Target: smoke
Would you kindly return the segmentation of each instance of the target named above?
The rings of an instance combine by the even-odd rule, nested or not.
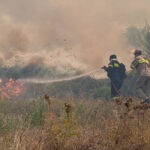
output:
[[[111,0],[43,0],[45,1],[37,0],[30,0],[30,2],[25,0],[5,0],[7,1],[0,1],[0,63],[7,66],[16,66],[26,67],[30,65],[36,64],[39,66],[47,66],[56,67],[61,72],[69,72],[73,73],[73,70],[85,70],[99,66],[101,66],[108,62],[108,58],[110,54],[115,53],[118,55],[119,59],[126,64],[130,64],[129,49],[131,48],[125,45],[123,35],[127,27],[135,25],[141,26],[150,19],[150,8],[149,10],[150,1],[148,0],[140,1],[142,0],[121,0],[117,1]]]

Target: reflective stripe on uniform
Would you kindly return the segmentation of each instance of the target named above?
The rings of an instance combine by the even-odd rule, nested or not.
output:
[[[112,64],[114,65],[110,64],[109,63],[108,67],[114,68],[112,67],[118,68],[120,65],[117,63]]]
[[[143,58],[142,58],[138,60],[138,63],[141,64],[143,63],[150,64],[148,60]]]
[[[113,65],[110,64],[107,66],[113,68]]]
[[[131,67],[133,69],[138,68],[136,67],[140,64],[147,63],[145,64],[150,65],[150,63],[147,59],[143,58],[136,60],[132,62]]]
[[[114,63],[114,67],[119,67],[120,65],[118,63]]]

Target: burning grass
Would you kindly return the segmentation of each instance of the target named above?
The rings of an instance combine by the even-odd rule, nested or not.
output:
[[[143,104],[138,101],[133,100],[129,98],[121,101],[117,100],[116,102],[108,101],[97,100],[93,101],[82,100],[78,101],[74,100],[58,100],[50,98],[47,94],[43,99],[39,100],[27,101],[20,100],[8,101],[0,101],[0,149],[17,150],[45,150],[49,149],[54,150],[128,150],[126,149],[135,150],[142,150],[140,149],[149,150],[150,148],[150,130],[149,126],[150,116],[149,108],[148,104]]]
[[[11,78],[6,81],[2,81],[4,80],[0,78],[0,94],[1,98],[10,99],[8,98],[19,96],[19,95],[24,93],[25,89],[23,82],[21,83],[22,82],[18,82]]]

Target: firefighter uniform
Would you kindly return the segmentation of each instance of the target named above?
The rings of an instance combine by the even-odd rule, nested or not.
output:
[[[135,58],[131,64],[131,68],[136,70],[137,81],[136,82],[136,91],[135,91],[137,96],[141,99],[145,100],[149,100],[150,96],[150,62],[149,58],[146,58],[148,57],[142,55],[142,53],[140,53],[136,55],[136,51],[135,54]]]
[[[111,55],[110,58],[110,64],[109,62],[108,67],[107,67],[102,68],[107,72],[107,76],[110,78],[111,84],[111,97],[114,98],[118,97],[120,94],[120,90],[122,86],[124,80],[126,76],[125,73],[126,70],[124,64],[118,62],[116,55]]]

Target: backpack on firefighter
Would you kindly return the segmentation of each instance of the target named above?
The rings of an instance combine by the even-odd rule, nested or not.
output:
[[[121,78],[123,79],[127,78],[125,65],[122,63],[120,63],[119,66],[119,70]]]

